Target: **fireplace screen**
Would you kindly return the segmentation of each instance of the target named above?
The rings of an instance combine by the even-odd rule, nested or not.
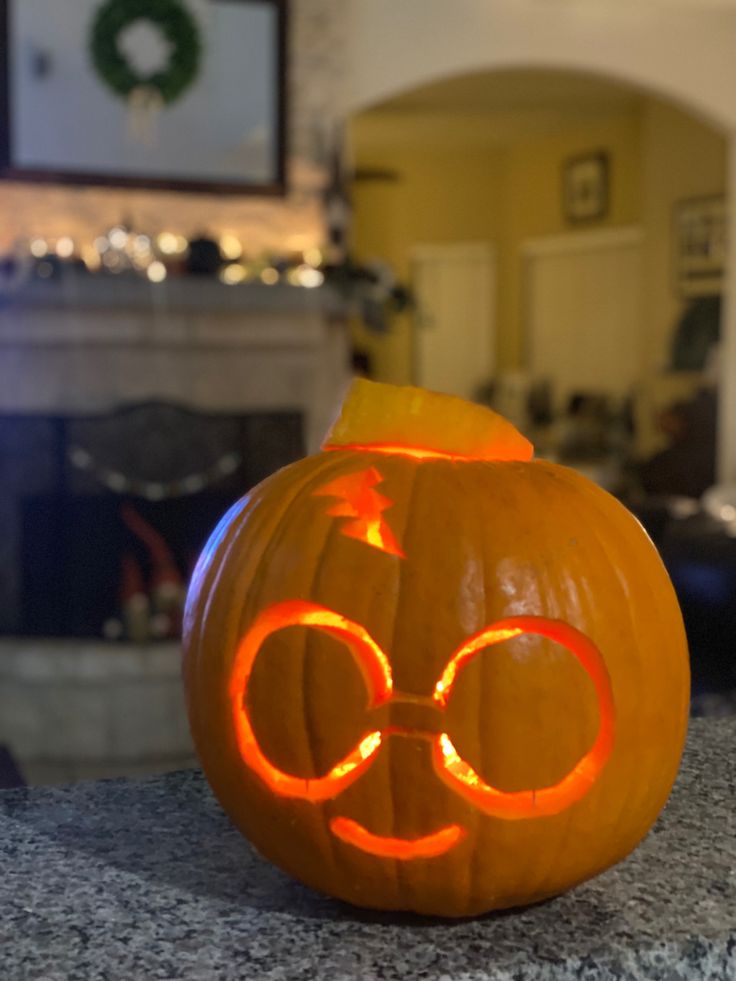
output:
[[[147,403],[102,416],[80,418],[0,417],[0,467],[7,478],[0,490],[0,632],[40,636],[97,637],[144,642],[178,636],[188,576],[207,537],[222,513],[259,480],[304,452],[299,414],[206,415],[167,405]]]

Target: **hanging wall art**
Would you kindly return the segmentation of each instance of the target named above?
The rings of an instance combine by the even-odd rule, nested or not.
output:
[[[0,0],[0,66],[4,88],[0,174],[7,179],[239,192],[275,193],[283,190],[285,0],[63,0]]]

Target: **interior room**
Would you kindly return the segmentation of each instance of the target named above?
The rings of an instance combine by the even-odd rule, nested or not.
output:
[[[3,266],[0,317],[0,468],[3,472],[0,595],[0,740],[10,757],[7,778],[41,783],[151,772],[191,764],[193,757],[181,690],[179,641],[185,592],[196,558],[221,514],[259,480],[319,445],[350,374],[350,348],[339,291],[323,282],[344,264],[338,245],[330,242],[324,213],[338,126],[336,87],[342,28],[325,3],[299,4],[287,16],[283,3],[183,4],[188,24],[196,28],[202,50],[187,93],[167,104],[137,105],[136,88],[122,98],[107,67],[94,61],[95,31],[107,37],[98,17],[121,6],[75,1],[73,23],[53,3],[2,3],[9,129],[0,194]],[[131,63],[143,75],[168,57],[168,23],[138,19],[133,5],[130,26],[120,31]],[[177,143],[195,125],[204,148],[216,129],[229,149],[182,159]],[[100,144],[97,133],[114,111],[118,127]]]
[[[275,981],[736,978],[736,753],[736,248],[736,0],[0,0],[0,981],[164,978]]]
[[[727,489],[716,485],[716,435],[723,280],[700,261],[702,276],[682,254],[692,215],[708,214],[722,237],[728,146],[722,130],[670,101],[598,75],[571,72],[509,69],[450,78],[396,96],[353,116],[351,129],[356,178],[353,189],[355,251],[365,261],[381,256],[412,289],[415,304],[381,334],[356,324],[352,333],[377,379],[425,386],[486,402],[516,423],[534,442],[538,456],[576,467],[625,501],[653,535],[679,592],[690,634],[696,711],[732,711],[734,680],[727,595],[728,565],[715,558],[729,533]],[[574,203],[574,183],[581,175],[590,198]],[[701,243],[704,252],[718,252],[717,266],[722,269],[725,245]]]
[[[0,191],[3,304],[0,313],[0,451],[2,455],[0,599],[0,734],[10,779],[38,783],[156,772],[194,760],[179,685],[179,638],[187,585],[198,553],[221,512],[266,476],[318,447],[351,376],[419,386],[472,399],[503,414],[534,442],[538,457],[572,466],[627,503],[654,538],[679,594],[691,643],[694,714],[733,712],[736,664],[731,654],[732,534],[736,504],[717,445],[724,395],[724,280],[729,147],[726,130],[697,105],[612,71],[560,64],[531,51],[510,65],[453,69],[403,62],[404,78],[391,83],[367,61],[369,39],[380,18],[360,4],[340,13],[327,0],[251,6],[270,49],[242,81],[210,4],[192,2],[192,20],[222,48],[223,64],[204,63],[201,91],[164,106],[121,96],[108,69],[74,44],[95,44],[91,0],[59,39],[47,0],[5,5],[8,136]],[[181,163],[175,136],[210,92],[229,100],[240,81],[251,84],[264,119],[233,153]],[[139,22],[124,39],[140,71],[165,55],[159,24]],[[102,143],[79,123],[112,105],[119,114],[117,131]],[[60,125],[55,78],[77,106]],[[236,118],[230,108],[217,123],[223,128]]]

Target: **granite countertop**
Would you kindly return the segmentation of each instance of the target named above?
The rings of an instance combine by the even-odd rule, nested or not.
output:
[[[311,893],[261,861],[227,822],[197,770],[137,781],[112,781],[0,793],[0,978],[4,981],[78,981],[156,979],[274,979],[314,981],[421,979],[440,981],[643,978],[665,981],[736,978],[736,718],[694,721],[681,774],[668,807],[643,845],[623,864],[565,896],[525,910],[456,923],[363,912]]]

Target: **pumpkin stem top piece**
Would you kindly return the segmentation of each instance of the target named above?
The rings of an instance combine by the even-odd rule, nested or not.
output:
[[[327,434],[322,448],[326,450],[343,449],[368,450],[409,456],[419,459],[434,459],[441,458],[463,460],[528,461],[533,457],[534,446],[508,421],[491,409],[454,396],[432,392],[411,386],[396,386],[357,378],[349,389],[339,415]]]

